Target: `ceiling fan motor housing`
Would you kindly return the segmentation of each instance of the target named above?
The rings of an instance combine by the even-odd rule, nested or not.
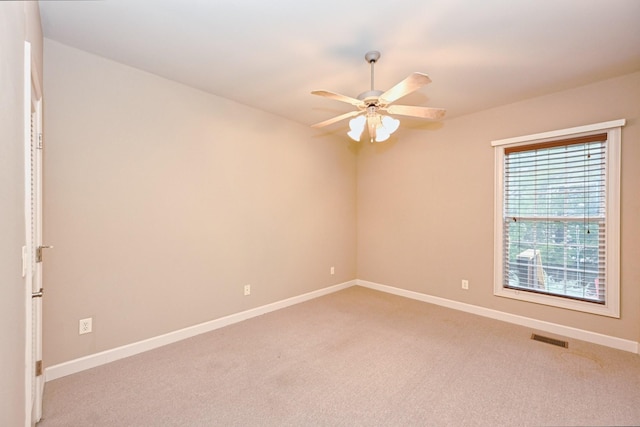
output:
[[[357,99],[364,101],[367,106],[373,104],[377,103],[377,101],[379,97],[383,92],[384,91],[376,90],[372,90],[361,93],[357,97]]]

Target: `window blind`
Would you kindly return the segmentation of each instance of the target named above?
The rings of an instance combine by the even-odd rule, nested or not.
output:
[[[531,292],[542,293],[605,304],[606,216],[606,153],[607,133],[505,148],[504,163],[503,222],[503,286]]]

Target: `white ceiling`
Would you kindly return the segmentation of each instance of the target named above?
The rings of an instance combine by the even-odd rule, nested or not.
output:
[[[415,70],[429,74],[433,82],[399,103],[446,108],[450,118],[640,70],[640,0],[319,0],[143,0],[39,1],[45,37],[308,125],[351,110],[351,105],[311,95],[313,89],[329,90],[354,97],[370,88],[370,69],[363,56],[369,50],[381,50],[382,56],[375,69],[376,89],[386,90]],[[343,121],[317,132],[325,132],[348,126]]]

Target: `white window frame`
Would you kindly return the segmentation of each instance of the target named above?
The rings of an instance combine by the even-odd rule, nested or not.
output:
[[[506,139],[491,141],[495,152],[494,229],[494,295],[509,298],[616,318],[620,317],[620,169],[621,128],[625,125],[625,118],[612,121]],[[546,294],[529,292],[505,287],[503,283],[503,262],[504,168],[505,148],[547,142],[553,140],[585,136],[600,133],[607,132],[606,161],[605,169],[606,173],[606,253],[605,264],[606,274],[605,304],[584,301]]]

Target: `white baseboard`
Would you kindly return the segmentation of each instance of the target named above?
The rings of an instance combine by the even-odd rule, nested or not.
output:
[[[456,301],[380,284],[361,280],[356,280],[357,285],[384,292],[462,311],[539,330],[559,335],[605,346],[638,354],[640,347],[638,342],[610,336],[580,329],[512,314]]]
[[[79,372],[147,351],[236,323],[264,314],[303,302],[356,285],[356,280],[353,280],[262,306],[216,319],[162,335],[112,349],[93,354],[49,367],[45,369],[45,381],[49,381]]]
[[[90,355],[52,366],[45,369],[45,380],[49,381],[79,372],[163,346],[267,313],[284,308],[357,285],[376,290],[412,299],[466,312],[535,329],[638,354],[640,347],[638,342],[619,338],[508,313],[394,287],[357,279],[346,282],[234,314],[134,343]]]

